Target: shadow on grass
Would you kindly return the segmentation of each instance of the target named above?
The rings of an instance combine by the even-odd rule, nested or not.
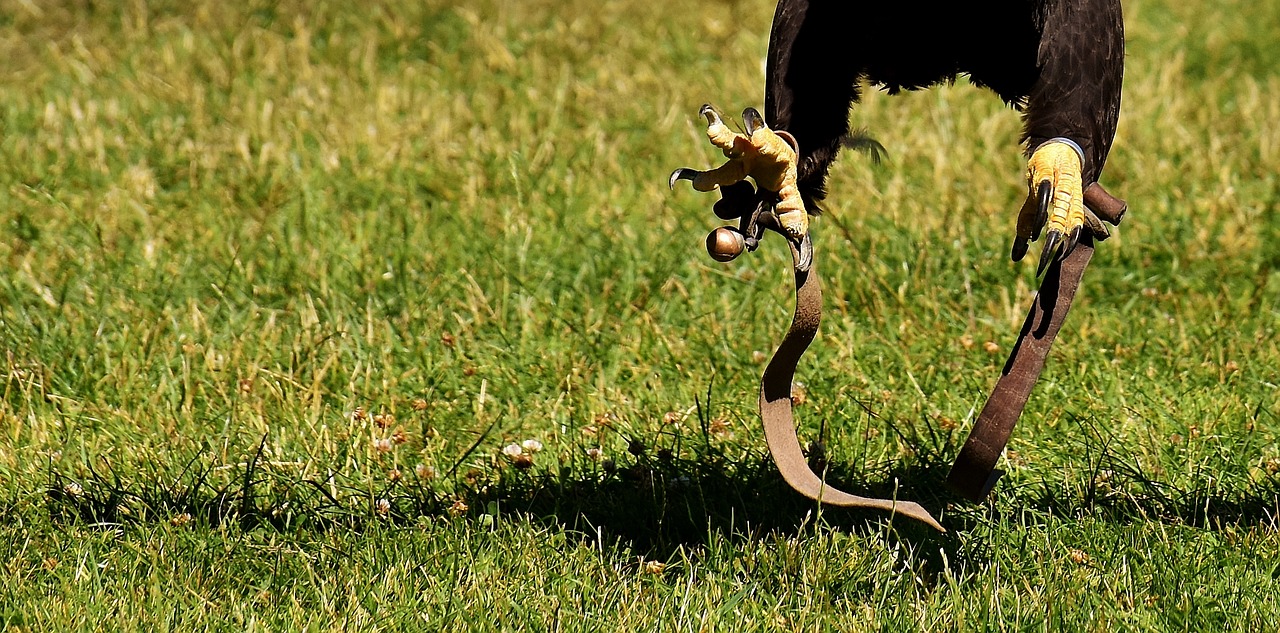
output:
[[[516,478],[505,485],[482,490],[475,498],[477,503],[575,532],[594,540],[619,541],[646,555],[666,556],[679,547],[699,546],[716,537],[751,539],[804,534],[819,522],[830,528],[861,533],[882,531],[890,515],[884,512],[819,506],[790,489],[766,454],[734,461],[715,452],[687,460],[642,455],[610,472],[595,469],[574,477],[571,473]],[[834,486],[872,496],[917,501],[934,510],[946,503],[938,494],[946,477],[946,465],[915,464],[868,477],[835,466],[828,468],[827,478]],[[913,520],[898,517],[892,521],[897,537],[914,543],[948,542],[951,538]]]
[[[1082,434],[1071,447],[1091,477],[1085,480],[1065,478],[1054,482],[1042,481],[1011,492],[1014,502],[1055,517],[1068,518],[1090,517],[1117,523],[1159,522],[1185,525],[1207,529],[1221,529],[1228,526],[1264,525],[1274,530],[1280,527],[1280,473],[1250,473],[1246,459],[1237,459],[1230,465],[1195,464],[1195,473],[1181,483],[1165,480],[1147,470],[1131,455],[1116,448],[1110,436],[1090,421],[1081,421]]]
[[[703,544],[716,533],[742,538],[799,534],[813,526],[819,514],[824,525],[842,530],[880,531],[890,516],[885,512],[822,507],[796,493],[784,482],[766,453],[735,460],[713,449],[682,459],[667,451],[631,453],[618,462],[559,464],[550,470],[520,469],[508,464],[492,469],[475,469],[455,477],[451,486],[406,475],[371,489],[331,480],[296,478],[263,464],[258,456],[241,464],[231,476],[212,477],[215,468],[194,457],[174,480],[165,483],[161,474],[134,474],[127,481],[114,472],[90,468],[86,477],[73,477],[51,470],[46,491],[47,509],[53,520],[111,527],[127,523],[165,520],[198,521],[214,526],[237,525],[246,529],[304,530],[363,529],[372,522],[410,524],[423,517],[499,515],[557,527],[586,539],[621,542],[642,553],[672,551],[675,547]],[[932,461],[887,470],[874,476],[833,465],[826,472],[831,484],[874,496],[919,501],[930,508],[939,509],[949,498],[941,494],[948,464]],[[931,540],[939,533],[910,519],[893,519],[894,530],[912,540]]]
[[[564,531],[580,541],[620,547],[650,559],[668,560],[682,549],[701,548],[720,538],[735,542],[809,534],[818,526],[859,534],[880,533],[915,550],[920,572],[938,571],[948,565],[982,568],[992,545],[966,536],[973,528],[1029,508],[1040,515],[1070,520],[1088,518],[1118,523],[1159,522],[1215,529],[1230,525],[1275,525],[1280,514],[1280,477],[1229,487],[1218,485],[1213,477],[1195,478],[1190,488],[1161,482],[1136,468],[1099,436],[1087,434],[1080,447],[1094,474],[1108,472],[1107,480],[1036,482],[1015,489],[1001,483],[994,502],[976,506],[960,503],[943,485],[955,450],[954,437],[907,435],[918,452],[908,461],[881,469],[857,470],[833,464],[827,468],[828,479],[837,487],[867,495],[917,501],[935,513],[950,532],[943,535],[910,519],[894,518],[892,530],[885,530],[886,513],[819,507],[790,489],[765,454],[732,459],[708,443],[684,459],[671,452],[635,450],[617,463],[591,461],[522,470],[508,464],[483,472],[471,471],[448,482],[421,480],[409,474],[371,489],[367,483],[298,478],[263,466],[259,452],[228,476],[210,477],[215,469],[194,457],[176,480],[166,484],[159,474],[134,476],[131,482],[94,470],[78,481],[51,470],[46,499],[51,519],[113,528],[125,523],[197,521],[202,524],[288,532],[302,530],[363,530],[386,524],[404,525],[462,517],[523,521]]]

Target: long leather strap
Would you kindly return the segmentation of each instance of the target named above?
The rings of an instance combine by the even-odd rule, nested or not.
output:
[[[800,270],[801,253],[792,243],[793,260],[795,267],[796,301],[792,324],[763,374],[759,403],[760,412],[769,449],[784,479],[796,490],[808,498],[830,505],[884,510],[919,520],[941,531],[946,531],[923,507],[913,502],[863,497],[847,493],[830,486],[809,468],[797,436],[792,408],[792,384],[798,362],[814,338],[821,320],[822,293],[815,260],[805,272]]]
[[[984,499],[1002,472],[994,468],[1045,364],[1049,352],[1071,306],[1084,273],[1094,253],[1094,238],[1086,232],[1068,256],[1051,264],[1035,298],[1010,357],[946,480],[951,488],[974,502]],[[796,303],[792,324],[762,377],[759,407],[769,449],[785,480],[796,490],[810,499],[831,505],[885,510],[921,521],[941,531],[946,530],[918,503],[853,495],[829,486],[809,468],[796,433],[791,394],[796,366],[816,334],[821,318],[822,295],[814,256],[803,271],[801,250],[791,243],[796,289]],[[1125,202],[1108,194],[1096,181],[1084,190],[1085,203],[1098,218],[1117,226],[1128,208]]]
[[[1002,374],[976,421],[949,474],[947,483],[953,490],[972,501],[980,501],[985,498],[1003,472],[994,468],[1026,404],[1030,393],[1044,367],[1047,356],[1070,308],[1085,270],[1094,252],[1093,239],[1086,234],[1067,257],[1052,264],[1040,286],[1013,350],[1003,369]]]
[[[985,498],[1003,472],[994,467],[1006,445],[1044,366],[1049,351],[1069,311],[1084,273],[1095,250],[1091,232],[1085,232],[1076,246],[1066,258],[1051,265],[1038,291],[1013,350],[1003,369],[1002,373],[954,464],[946,482],[955,491],[975,503]],[[1099,219],[1114,226],[1119,225],[1127,211],[1127,202],[1113,196],[1099,183],[1094,182],[1084,189],[1084,202],[1088,210]],[[1095,222],[1103,240],[1109,232],[1099,222]]]

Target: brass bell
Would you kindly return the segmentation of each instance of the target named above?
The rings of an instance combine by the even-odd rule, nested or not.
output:
[[[729,262],[739,256],[745,249],[745,242],[744,237],[736,228],[723,226],[714,230],[707,236],[706,243],[707,250],[711,257],[719,262]]]

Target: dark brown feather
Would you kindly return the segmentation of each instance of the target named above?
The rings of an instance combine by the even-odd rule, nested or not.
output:
[[[894,93],[931,87],[965,74],[976,84],[993,90],[1007,103],[1025,112],[1023,140],[1029,152],[1046,139],[1060,136],[1074,139],[1085,151],[1084,186],[1096,181],[1111,147],[1119,114],[1124,47],[1120,0],[994,0],[970,3],[936,0],[856,2],[821,0],[780,0],[775,13],[767,63],[766,120],[773,127],[790,131],[800,141],[799,185],[807,200],[824,198],[826,175],[849,129],[849,107],[859,100],[862,81]]]

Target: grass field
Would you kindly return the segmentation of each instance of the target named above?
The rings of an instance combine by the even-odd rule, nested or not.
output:
[[[789,255],[777,240],[726,266],[702,252],[713,196],[665,188],[671,168],[713,164],[696,109],[707,100],[730,112],[761,103],[770,2],[528,2],[0,2],[0,545],[0,627],[15,630],[674,630],[1277,630],[1280,617],[1280,7],[1280,3],[1126,1],[1128,57],[1122,124],[1103,182],[1131,204],[1125,224],[1101,248],[1002,464],[1008,473],[986,505],[961,504],[940,486],[1012,343],[1035,284],[1033,263],[1008,261],[1023,172],[1018,115],[966,83],[898,97],[871,93],[853,117],[889,150],[883,165],[848,153],[833,172],[831,212],[814,223],[828,296],[822,334],[802,365],[801,440],[825,442],[832,478],[846,488],[917,499],[940,516],[947,535],[878,514],[816,508],[788,490],[767,458],[755,411],[756,380],[790,319]],[[519,458],[502,452],[531,439]]]

